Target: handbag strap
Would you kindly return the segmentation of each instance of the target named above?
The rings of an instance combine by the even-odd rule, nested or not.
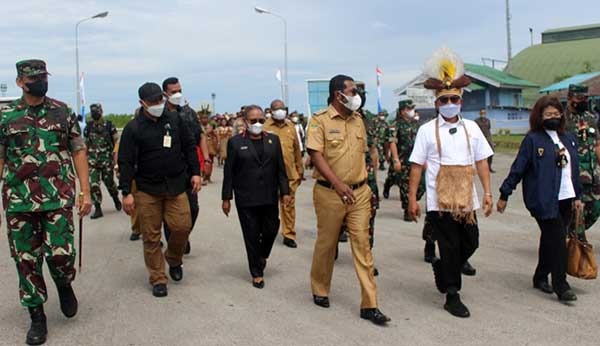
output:
[[[435,129],[436,141],[438,153],[440,160],[440,165],[442,160],[441,140],[439,132],[439,116],[438,116],[435,121]],[[472,150],[469,135],[467,128],[463,120],[462,119],[458,120],[460,121],[464,129],[467,143],[467,147],[469,155],[469,159],[473,162],[470,164],[474,164],[473,156],[472,155]]]
[[[572,233],[571,237],[573,237],[576,239],[580,239],[582,242],[587,243],[587,239],[586,234],[584,223],[584,215],[580,209],[575,209],[575,227]],[[582,232],[580,237],[579,235],[579,227],[583,227]]]

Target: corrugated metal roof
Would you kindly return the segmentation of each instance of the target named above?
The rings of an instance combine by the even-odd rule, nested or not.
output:
[[[567,78],[559,82],[542,89],[538,92],[542,93],[549,92],[553,92],[561,90],[568,89],[570,84],[577,84],[582,83],[590,79],[600,76],[600,71],[595,72],[580,74]]]
[[[600,28],[600,24],[589,24],[591,25],[586,25],[567,27],[557,28],[545,30],[542,34],[556,33],[572,31],[584,30],[591,29]]]
[[[467,75],[496,86],[499,87],[533,88],[539,87],[539,85],[523,79],[514,76],[510,74],[485,65],[465,64],[466,73]]]

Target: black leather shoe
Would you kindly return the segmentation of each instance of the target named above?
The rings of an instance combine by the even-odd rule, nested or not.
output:
[[[130,236],[130,241],[136,241],[140,239],[140,235],[135,233],[132,233]]]
[[[122,209],[122,205],[119,199],[118,195],[111,196],[113,197],[112,198],[114,203],[115,208],[117,211],[121,211]]]
[[[189,241],[187,241],[186,246],[184,252],[185,255],[189,255],[191,252],[191,245]]]
[[[375,276],[379,276],[379,272],[377,268],[375,267],[374,266],[373,275]]]
[[[456,294],[448,294],[446,298],[446,302],[443,308],[448,311],[451,315],[462,318],[466,318],[470,317],[470,313],[467,307],[460,301],[460,296],[457,292]]]
[[[313,300],[315,304],[319,306],[324,308],[328,308],[330,307],[330,303],[328,297],[325,297],[313,295]]]
[[[341,232],[339,236],[338,241],[344,243],[348,242],[348,236],[347,232],[343,231],[345,232]]]
[[[78,309],[78,302],[75,295],[71,285],[61,286],[63,287],[57,287],[59,297],[60,307],[63,314],[68,318],[74,317],[77,313]]]
[[[463,265],[462,269],[461,270],[462,274],[468,276],[475,276],[476,274],[476,270],[467,260]]]
[[[424,261],[428,263],[432,263],[436,257],[435,250],[436,250],[435,243],[435,242],[430,241],[426,241],[424,249]]]
[[[383,195],[384,199],[389,199],[389,187],[388,189],[384,188],[382,195]]]
[[[296,244],[295,240],[287,238],[284,237],[283,242],[284,245],[290,248],[297,248],[297,242]]]
[[[568,289],[563,292],[559,294],[557,292],[557,294],[559,301],[566,302],[575,301],[577,300],[577,296],[576,295],[571,289]]]
[[[549,281],[539,281],[533,283],[533,287],[547,294],[551,294],[554,293],[552,288],[548,282]]]
[[[444,278],[442,268],[442,264],[440,259],[438,258],[434,258],[432,262],[432,266],[434,274],[434,278],[435,284],[437,288],[440,293],[446,293],[447,289],[447,285]]]
[[[100,204],[96,204],[94,213],[90,216],[90,219],[97,219],[103,217],[103,213]]]
[[[153,295],[156,297],[166,297],[168,294],[167,285],[165,284],[157,284],[153,286]]]
[[[371,321],[372,322],[377,325],[384,325],[389,322],[391,321],[391,319],[385,315],[377,308],[372,308],[370,309],[361,309],[360,312],[360,316],[362,319],[366,319]]]
[[[169,274],[171,278],[175,281],[181,281],[183,277],[183,274],[182,267],[180,264],[179,266],[169,267]]]
[[[47,330],[46,317],[44,313],[43,306],[40,306],[35,308],[28,308],[30,314],[31,320],[31,324],[30,328],[27,333],[26,340],[27,345],[40,345],[46,343],[47,334]]]
[[[253,281],[252,283],[253,287],[257,288],[258,289],[263,289],[265,285],[265,281],[263,280],[259,282],[257,282]]]

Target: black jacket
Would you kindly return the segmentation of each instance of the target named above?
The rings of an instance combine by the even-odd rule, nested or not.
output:
[[[556,147],[550,136],[545,132],[529,132],[524,139],[508,176],[500,187],[501,199],[506,201],[522,179],[523,181],[523,197],[526,207],[533,217],[544,220],[559,217],[559,202],[558,198],[561,181],[561,169],[556,164]],[[576,194],[576,199],[580,199],[582,187],[580,180],[580,174],[577,145],[576,139],[569,134],[560,134],[559,139],[568,151],[570,155],[571,174],[573,186]]]
[[[188,190],[190,175],[200,175],[200,171],[194,138],[189,129],[177,114],[169,114],[165,113],[154,122],[141,112],[127,124],[123,131],[119,147],[118,162],[120,173],[119,187],[125,195],[131,192],[131,181],[135,179],[138,190],[155,195],[177,195]],[[164,146],[164,137],[168,133],[171,138],[170,148]]]
[[[274,134],[263,133],[264,155],[264,161],[260,160],[253,144],[246,133],[234,136],[230,139],[227,146],[227,157],[224,169],[224,177],[222,191],[222,200],[232,200],[235,192],[235,202],[238,207],[251,207],[264,205],[277,204],[279,196],[289,194],[288,180],[285,169],[279,138]]]

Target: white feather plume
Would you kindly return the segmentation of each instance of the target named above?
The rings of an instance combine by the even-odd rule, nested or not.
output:
[[[462,59],[450,49],[443,45],[440,49],[436,50],[428,61],[424,64],[424,74],[429,78],[434,78],[443,81],[448,78],[452,81],[464,75],[464,64]]]

